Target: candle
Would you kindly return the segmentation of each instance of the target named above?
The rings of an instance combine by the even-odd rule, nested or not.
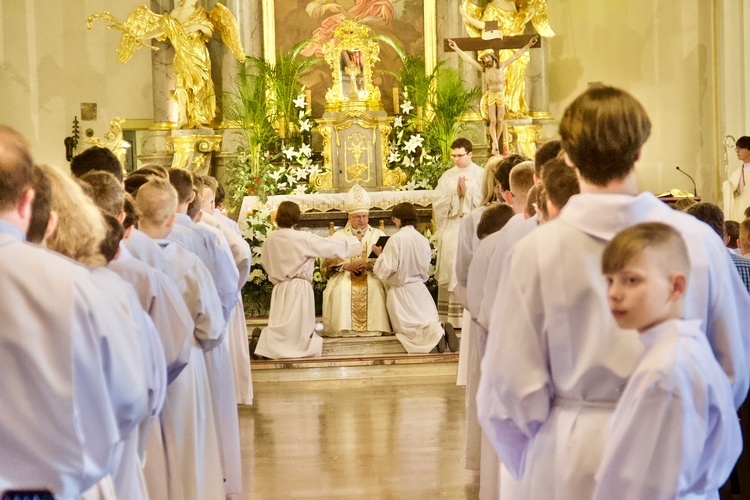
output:
[[[309,113],[311,111],[311,107],[312,95],[311,90],[307,89],[306,91],[305,89],[306,101],[306,109]]]
[[[392,98],[393,102],[394,114],[399,114],[400,109],[399,108],[399,89],[395,86],[392,90]]]

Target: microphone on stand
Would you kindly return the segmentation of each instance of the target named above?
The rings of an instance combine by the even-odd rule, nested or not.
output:
[[[694,179],[688,174],[685,171],[681,170],[679,166],[676,166],[676,170],[680,171],[681,173],[685,175],[692,181],[694,188],[694,196],[698,197],[697,196],[697,187]]]

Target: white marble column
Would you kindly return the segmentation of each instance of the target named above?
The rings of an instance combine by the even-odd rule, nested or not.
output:
[[[172,122],[177,123],[177,103],[170,98],[174,87],[174,82],[172,69],[174,50],[170,43],[152,40],[152,44],[160,49],[152,52],[152,81],[153,103],[153,120],[155,124]],[[151,0],[150,7],[153,12],[160,14],[173,8],[173,0]]]

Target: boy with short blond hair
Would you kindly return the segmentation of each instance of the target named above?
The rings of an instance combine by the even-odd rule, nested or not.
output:
[[[677,230],[663,223],[643,223],[624,230],[614,237],[604,249],[601,268],[608,282],[607,294],[610,310],[620,328],[637,330],[644,351],[614,411],[597,476],[595,498],[604,499],[714,497],[729,475],[742,448],[741,433],[734,409],[732,390],[726,375],[714,357],[707,339],[700,329],[700,320],[682,320],[683,301],[690,272],[690,262],[685,242]]]

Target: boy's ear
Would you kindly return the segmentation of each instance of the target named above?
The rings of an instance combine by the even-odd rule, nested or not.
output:
[[[174,214],[168,218],[165,224],[166,224],[166,227],[172,227],[173,224],[175,219],[175,215]]]
[[[686,291],[686,286],[687,282],[685,274],[679,273],[674,273],[670,278],[671,289],[670,294],[670,299],[677,300],[683,297]]]

